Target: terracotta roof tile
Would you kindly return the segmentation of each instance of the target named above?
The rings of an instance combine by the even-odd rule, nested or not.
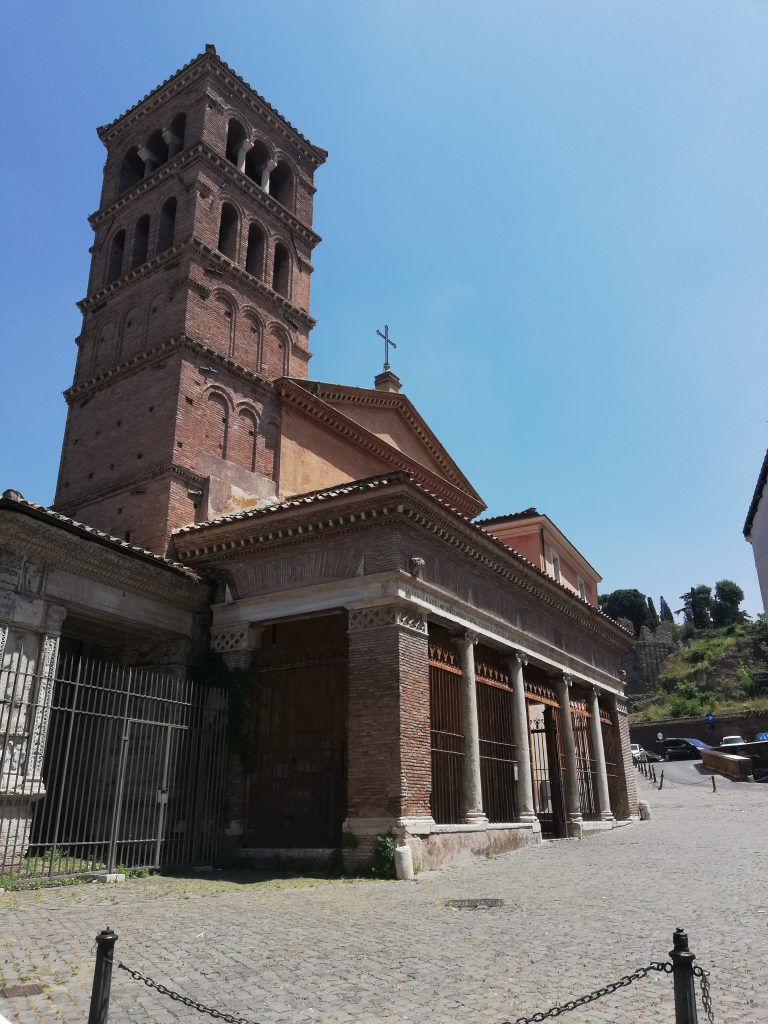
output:
[[[7,509],[28,513],[54,524],[65,526],[72,532],[80,533],[85,537],[153,562],[165,568],[174,570],[195,580],[199,580],[199,575],[193,570],[183,564],[164,557],[103,532],[95,528],[79,522],[52,509],[27,500],[17,491],[9,489],[4,491],[0,497],[0,510]]]

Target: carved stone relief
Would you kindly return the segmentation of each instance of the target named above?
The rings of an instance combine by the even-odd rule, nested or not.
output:
[[[353,632],[366,629],[388,626],[396,626],[412,630],[421,634],[427,635],[427,621],[419,612],[404,605],[386,605],[350,610],[349,615],[349,632]]]

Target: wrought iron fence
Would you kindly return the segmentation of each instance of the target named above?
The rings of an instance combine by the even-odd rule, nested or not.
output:
[[[95,660],[60,658],[52,682],[29,670],[20,649],[0,675],[0,876],[30,879],[104,871],[208,863],[214,859],[221,823],[225,769],[226,698],[222,693],[174,676]]]

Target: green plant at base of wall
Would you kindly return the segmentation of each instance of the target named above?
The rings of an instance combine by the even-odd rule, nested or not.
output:
[[[376,878],[396,879],[395,860],[395,838],[391,835],[383,834],[377,836],[375,841],[372,864],[372,873]]]

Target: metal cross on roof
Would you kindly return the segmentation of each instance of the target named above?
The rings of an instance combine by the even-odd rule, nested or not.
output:
[[[388,360],[388,350],[390,346],[396,349],[397,347],[396,343],[389,338],[388,329],[388,325],[385,324],[384,333],[377,329],[377,335],[384,340],[385,353],[384,368],[385,372],[391,368]]]

